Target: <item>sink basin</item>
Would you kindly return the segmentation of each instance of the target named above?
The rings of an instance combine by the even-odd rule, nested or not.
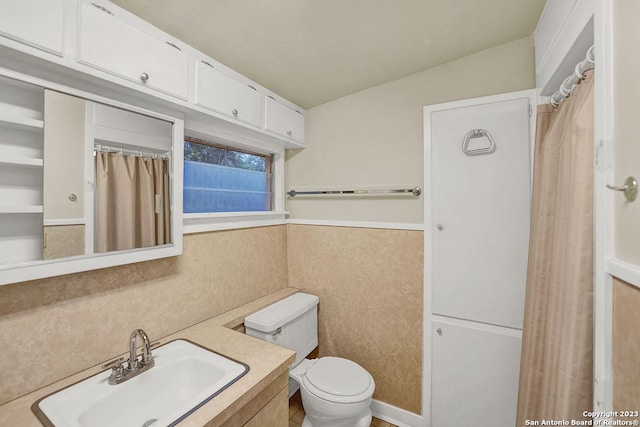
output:
[[[102,427],[125,426],[146,427],[173,426],[228,387],[249,371],[248,366],[233,360],[186,340],[175,340],[153,350],[155,362],[154,367],[118,385],[109,385],[107,381],[111,370],[104,371],[39,400],[31,408],[45,426]]]

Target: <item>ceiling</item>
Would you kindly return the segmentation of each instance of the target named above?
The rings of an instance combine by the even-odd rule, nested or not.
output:
[[[230,0],[112,0],[117,4],[283,97],[305,108],[310,108],[367,88],[411,74],[446,62],[532,34],[546,0]]]

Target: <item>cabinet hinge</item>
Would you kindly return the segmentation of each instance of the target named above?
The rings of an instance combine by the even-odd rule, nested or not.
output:
[[[111,11],[104,7],[95,3],[91,2],[92,5],[97,8],[107,13],[112,16],[115,16]]]
[[[182,49],[176,45],[172,43],[167,41],[166,44],[167,44],[171,46],[180,51],[182,51]]]

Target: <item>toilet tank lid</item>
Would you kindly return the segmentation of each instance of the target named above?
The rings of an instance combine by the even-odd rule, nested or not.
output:
[[[271,332],[300,316],[318,304],[319,300],[318,296],[302,293],[296,293],[246,317],[244,323],[246,328],[254,329],[263,332]]]

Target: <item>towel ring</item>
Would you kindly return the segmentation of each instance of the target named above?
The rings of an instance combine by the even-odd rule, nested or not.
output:
[[[463,151],[466,155],[471,156],[490,154],[496,151],[497,147],[495,142],[490,134],[487,130],[481,129],[475,129],[468,132],[463,139],[462,148]],[[470,141],[476,138],[481,138],[486,137],[490,144],[486,147],[473,149],[469,149]]]

